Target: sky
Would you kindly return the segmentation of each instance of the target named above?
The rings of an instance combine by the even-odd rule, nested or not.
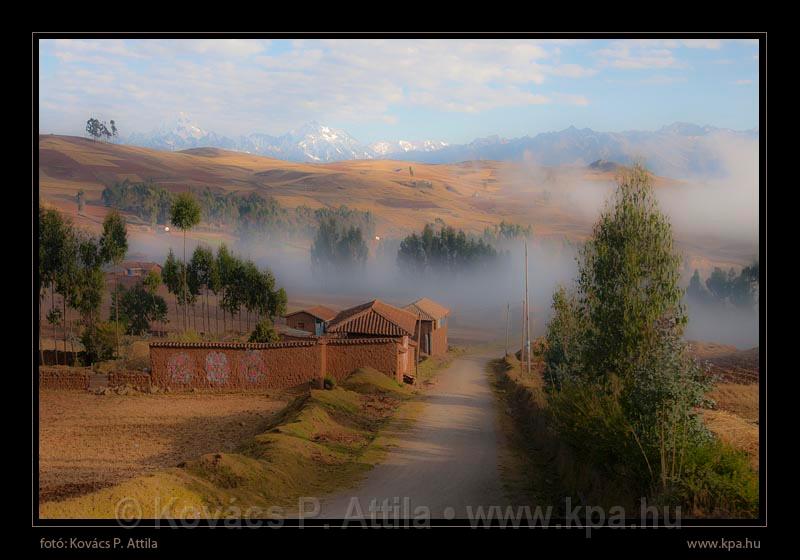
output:
[[[122,135],[149,131],[185,113],[203,129],[229,136],[256,132],[279,135],[312,120],[345,130],[364,144],[382,140],[441,140],[456,144],[495,134],[509,138],[574,127],[603,131],[654,130],[677,121],[741,130],[758,127],[758,43],[754,40],[712,39],[675,40],[666,38],[641,40],[519,39],[444,40],[440,39],[277,40],[245,39],[60,39],[39,41],[39,132],[81,135],[89,116],[115,121]]]

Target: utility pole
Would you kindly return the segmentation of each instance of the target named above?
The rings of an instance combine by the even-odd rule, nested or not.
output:
[[[531,372],[530,343],[530,333],[529,314],[528,269],[528,262],[527,239],[524,245],[525,249],[525,324],[524,328],[525,332],[525,343],[526,341],[525,349],[527,357],[527,367],[529,376]]]
[[[507,309],[506,326],[505,349],[505,356],[507,356],[509,352],[508,343],[509,345],[509,333],[510,311],[510,303],[507,303]]]
[[[520,362],[524,361],[525,341],[525,325],[526,319],[525,321],[526,313],[525,304],[525,300],[523,297],[522,304],[522,310],[521,333],[521,343],[520,358]]]

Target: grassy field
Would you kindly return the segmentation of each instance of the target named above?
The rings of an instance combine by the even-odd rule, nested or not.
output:
[[[39,401],[39,452],[40,502],[57,501],[104,488],[147,473],[175,466],[181,462],[215,451],[232,451],[237,445],[261,432],[275,413],[286,405],[286,398],[264,394],[215,394],[104,396],[74,391],[41,391]]]
[[[135,501],[139,514],[146,518],[159,517],[188,518],[224,515],[254,516],[291,515],[295,510],[299,496],[320,496],[332,490],[353,484],[380,458],[387,442],[378,437],[380,431],[401,403],[413,396],[412,392],[376,370],[363,369],[355,373],[343,384],[330,390],[313,390],[298,397],[276,414],[248,428],[235,421],[236,438],[228,436],[193,451],[207,451],[173,465],[151,471],[89,494],[40,504],[40,515],[44,518],[115,518],[120,503]],[[187,396],[190,406],[197,411],[204,405],[193,396]],[[200,430],[208,430],[208,424],[194,417]],[[141,429],[141,418],[139,426],[130,418],[130,430]],[[103,424],[107,409],[94,420]],[[174,463],[178,456],[173,454],[167,463]],[[234,395],[215,397],[225,401]],[[132,437],[131,445],[142,440]],[[236,504],[235,512],[227,509]]]

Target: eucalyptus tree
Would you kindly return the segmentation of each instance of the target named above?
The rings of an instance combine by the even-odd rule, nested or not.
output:
[[[118,211],[112,210],[105,217],[100,241],[101,253],[105,261],[112,263],[116,268],[120,265],[128,251],[127,230],[125,220]],[[115,328],[117,348],[117,352],[119,355],[119,328],[117,324]],[[118,271],[114,270],[114,291],[116,294],[117,288],[117,277]],[[118,323],[118,316],[114,319]]]
[[[210,316],[208,303],[208,293],[210,289],[214,290],[219,282],[219,275],[216,262],[213,253],[209,248],[198,245],[193,253],[190,266],[196,278],[198,285],[203,289],[205,298],[203,319],[206,332],[210,331]],[[201,298],[201,306],[203,302]]]
[[[200,207],[192,193],[187,192],[179,194],[172,203],[170,215],[170,220],[172,225],[183,231],[183,263],[187,263],[186,256],[186,232],[191,229],[199,223],[201,218],[201,212]],[[184,312],[185,324],[187,312],[186,301],[188,301],[188,287],[186,275],[186,266],[183,267],[183,280],[182,287],[184,303]]]
[[[170,248],[166,259],[162,268],[162,279],[169,293],[173,294],[175,303],[176,321],[180,322],[181,319],[178,306],[180,293],[182,288],[182,274],[181,265],[179,265],[172,249]]]

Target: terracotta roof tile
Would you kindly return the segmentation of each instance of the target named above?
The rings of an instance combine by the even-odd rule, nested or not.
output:
[[[404,309],[418,316],[424,320],[432,320],[434,321],[443,318],[449,314],[449,309],[427,298],[421,298],[404,307]]]
[[[299,313],[306,313],[324,321],[329,321],[336,317],[337,312],[325,306],[319,305],[302,309],[286,315],[285,317],[289,317]]]
[[[416,327],[416,316],[410,312],[374,299],[369,302],[341,311],[328,326],[328,332],[343,332],[355,334],[363,334],[393,336],[413,335]]]

